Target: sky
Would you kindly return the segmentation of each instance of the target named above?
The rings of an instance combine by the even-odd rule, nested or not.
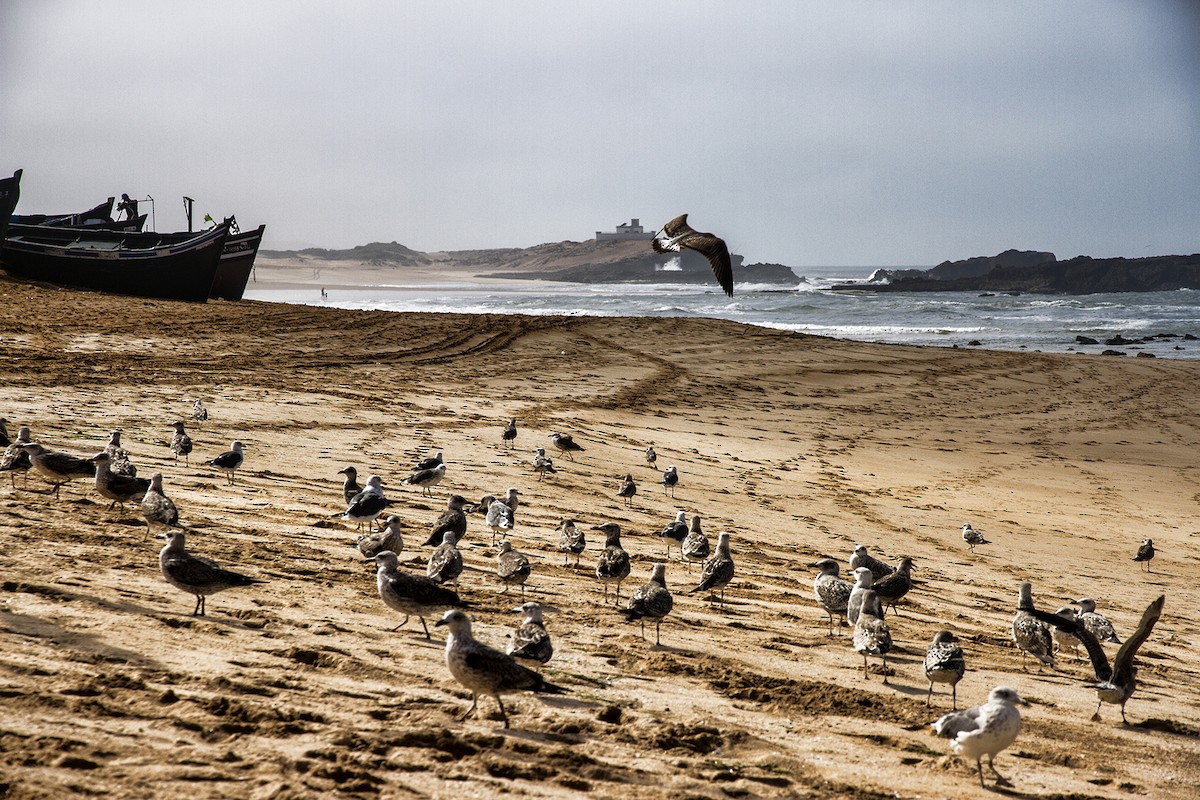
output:
[[[682,213],[753,262],[806,265],[928,265],[1016,248],[1105,257],[1200,252],[1200,3],[1189,0],[1075,1],[976,0],[591,2],[212,0],[204,2],[0,2],[0,174],[24,168],[19,214],[82,211],[110,195],[152,198],[156,230],[186,229],[182,196],[195,197],[196,219],[235,214],[244,229],[266,223],[265,248],[345,247],[390,240],[424,251],[519,247],[564,240],[581,241],[636,217],[651,229]]]

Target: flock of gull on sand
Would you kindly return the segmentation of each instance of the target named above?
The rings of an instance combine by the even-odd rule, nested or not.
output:
[[[335,515],[361,529],[356,545],[365,561],[375,564],[377,589],[382,602],[408,619],[418,617],[427,640],[431,637],[425,617],[441,613],[434,626],[446,628],[445,664],[451,676],[473,695],[462,721],[476,711],[481,694],[495,699],[505,728],[510,724],[501,696],[522,690],[560,694],[566,690],[549,682],[535,669],[551,660],[554,651],[541,604],[525,601],[516,609],[522,620],[501,652],[474,638],[471,619],[457,591],[465,563],[457,546],[467,531],[469,513],[482,515],[496,551],[494,572],[505,592],[518,588],[522,598],[534,565],[507,538],[514,529],[523,493],[510,487],[502,498],[485,494],[477,504],[451,492],[424,545],[430,548],[424,575],[401,569],[399,555],[404,549],[400,517],[383,515],[393,503],[385,496],[381,478],[372,474],[361,487],[355,466],[342,469],[345,511]],[[0,418],[0,471],[8,471],[15,490],[17,472],[35,472],[51,485],[54,497],[73,479],[93,479],[96,491],[114,506],[137,501],[150,533],[167,540],[160,553],[160,570],[167,583],[196,598],[193,616],[206,614],[205,598],[222,590],[262,583],[188,551],[177,508],[164,492],[161,472],[140,478],[115,429],[103,451],[87,459],[52,450],[34,441],[26,425],[10,440],[6,419]],[[1023,655],[1053,669],[1059,653],[1084,647],[1093,669],[1098,702],[1095,721],[1104,702],[1119,705],[1125,722],[1125,705],[1136,688],[1135,656],[1162,614],[1164,595],[1149,603],[1135,631],[1122,641],[1091,598],[1080,598],[1052,613],[1034,607],[1030,582],[1019,586],[1011,639]],[[812,563],[814,599],[829,617],[829,635],[835,635],[835,616],[852,629],[852,649],[863,657],[863,678],[869,676],[869,657],[880,658],[884,685],[888,683],[887,655],[893,648],[892,632],[884,614],[913,588],[913,559],[901,558],[895,566],[881,562],[859,544],[847,559],[854,583],[841,579],[839,561],[827,557]],[[951,630],[940,630],[929,644],[923,666],[929,686],[925,705],[932,702],[934,683],[950,686],[953,710],[933,723],[934,733],[949,739],[953,751],[975,762],[982,787],[984,755],[998,784],[1007,783],[991,763],[1019,734],[1023,701],[1014,688],[997,686],[983,705],[957,710],[957,685],[967,669],[963,648]],[[675,605],[666,581],[666,563],[653,563],[648,580],[621,603],[621,584],[631,576],[631,555],[622,547],[620,526],[614,522],[582,527],[576,519],[563,518],[557,528],[559,551],[577,567],[587,544],[586,530],[601,532],[605,541],[594,566],[607,605],[611,583],[617,609],[627,620],[655,624],[655,645],[661,645],[661,625]],[[668,562],[673,544],[684,561],[701,565],[699,578],[689,594],[708,593],[710,604],[721,604],[736,573],[729,533],[719,533],[715,550],[701,527],[701,517],[680,510],[661,532]],[[448,473],[441,451],[415,465],[402,483],[430,496]],[[235,439],[228,450],[203,463],[224,473],[231,486],[244,462],[244,445]],[[184,422],[174,422],[170,450],[188,465],[193,446]],[[555,432],[548,435],[554,449],[569,461],[586,450],[570,436]],[[553,458],[538,446],[530,464],[539,481],[556,472]],[[960,534],[970,550],[991,543],[968,522]],[[638,490],[631,471],[622,480],[616,495],[630,505]],[[664,470],[658,483],[672,498],[680,477],[675,465]],[[1133,559],[1149,569],[1155,554],[1152,540],[1145,539]],[[519,431],[511,418],[501,432],[502,447],[513,447]],[[195,422],[208,420],[208,410],[196,399],[190,415]],[[645,464],[657,471],[657,455],[652,444],[644,450]],[[1103,645],[1120,645],[1111,662]]]

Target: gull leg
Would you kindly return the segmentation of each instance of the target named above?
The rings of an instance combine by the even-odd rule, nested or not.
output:
[[[473,692],[472,695],[473,701],[470,707],[461,716],[457,718],[457,721],[461,722],[466,720],[470,715],[476,711],[478,703],[478,695]]]
[[[989,769],[992,771],[996,778],[997,785],[1011,785],[1011,783],[995,769],[993,761],[994,756],[989,756]]]
[[[934,682],[930,681],[929,686],[929,690],[927,696],[926,706],[929,707],[930,705],[932,695],[933,683]]]
[[[503,726],[505,729],[509,728],[509,720],[501,699],[499,695],[495,695],[496,700],[498,704],[503,720]]]

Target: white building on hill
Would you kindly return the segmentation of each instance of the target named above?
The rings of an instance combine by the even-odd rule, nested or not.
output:
[[[654,232],[645,232],[638,218],[632,218],[630,222],[618,225],[615,232],[608,232],[596,231],[595,240],[600,241],[650,240],[654,238]]]

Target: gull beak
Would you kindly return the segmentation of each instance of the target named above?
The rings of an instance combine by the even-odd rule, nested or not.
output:
[[[435,627],[438,627],[443,626],[446,624],[444,619],[439,619],[439,620],[435,622]]]

